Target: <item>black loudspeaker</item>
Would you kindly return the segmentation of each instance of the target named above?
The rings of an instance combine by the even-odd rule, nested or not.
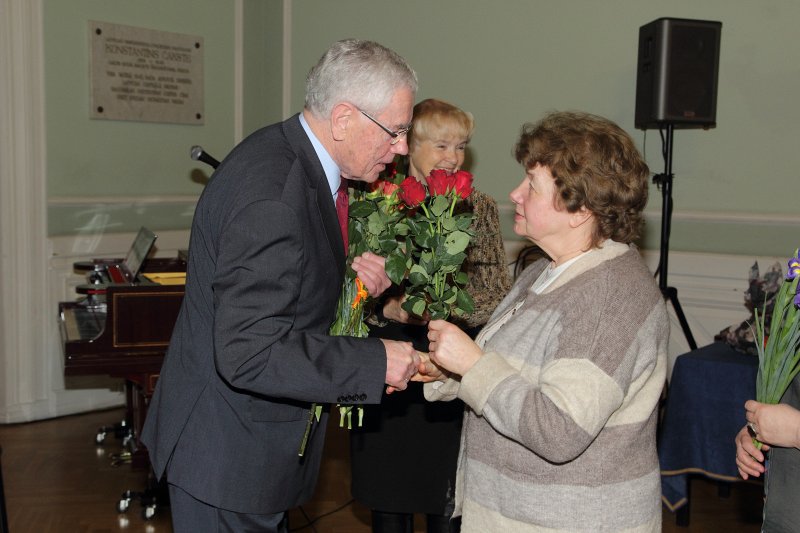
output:
[[[714,127],[716,123],[716,112],[721,26],[722,22],[672,18],[660,18],[640,27],[637,72],[635,126],[641,129],[658,128],[666,124],[673,124],[675,128]]]

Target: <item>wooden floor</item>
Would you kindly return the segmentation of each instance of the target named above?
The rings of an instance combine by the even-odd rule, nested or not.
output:
[[[110,466],[110,454],[120,451],[120,443],[110,435],[103,446],[96,446],[94,440],[97,428],[120,420],[124,414],[121,408],[19,425],[0,425],[0,445],[3,449],[2,464],[10,533],[94,533],[127,532],[172,533],[168,507],[158,509],[154,518],[147,522],[140,516],[141,508],[135,501],[125,513],[118,513],[117,504],[126,489],[140,490],[144,486],[145,472],[131,470],[130,465]],[[346,431],[330,426],[325,457],[315,498],[312,502],[290,512],[290,525],[293,531],[325,533],[369,533],[369,510],[351,501]],[[698,477],[692,481],[692,505],[689,528],[675,527],[673,514],[665,511],[663,532],[696,532],[755,533],[759,531],[761,507],[760,486],[746,483],[734,484],[729,499],[718,498],[716,484]],[[328,514],[309,525],[306,517],[315,518]],[[423,526],[419,522],[415,531],[422,532]]]

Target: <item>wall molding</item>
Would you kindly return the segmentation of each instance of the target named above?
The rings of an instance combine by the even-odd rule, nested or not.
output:
[[[84,206],[94,206],[99,204],[118,205],[150,205],[173,204],[196,204],[199,198],[199,195],[169,195],[147,196],[65,196],[51,197],[47,199],[47,206],[73,206],[77,207]]]
[[[796,214],[740,212],[716,211],[689,211],[673,210],[672,221],[687,222],[701,222],[719,224],[775,225],[795,225],[800,226],[800,215]],[[661,210],[647,210],[643,213],[648,223],[661,222]],[[501,215],[512,215],[515,210],[514,204],[507,200],[498,203]]]
[[[800,231],[800,215],[793,212],[783,213],[712,211],[677,211],[672,214],[671,223],[670,250],[680,250],[690,252],[711,252],[721,254],[744,255],[750,254],[757,256],[792,253],[798,245],[796,237]],[[662,225],[661,210],[651,208],[644,213],[645,221],[644,233],[639,242],[646,247],[656,248],[660,246]],[[511,223],[514,208],[512,202],[506,201],[500,205],[504,235],[508,238],[513,238]]]

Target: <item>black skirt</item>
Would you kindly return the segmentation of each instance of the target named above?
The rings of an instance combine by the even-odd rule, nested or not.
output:
[[[383,396],[381,405],[366,405],[362,427],[351,429],[351,452],[352,494],[361,503],[373,510],[397,513],[423,513],[449,516],[453,510],[456,470],[464,405],[459,399],[449,402],[428,402],[424,399],[422,383],[411,382],[406,390]],[[406,325],[393,322],[384,327],[371,326],[370,336],[412,342],[417,350],[427,352],[427,327]]]

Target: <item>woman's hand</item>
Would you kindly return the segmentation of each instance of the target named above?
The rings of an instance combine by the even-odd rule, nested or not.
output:
[[[407,296],[403,295],[401,296],[394,296],[385,298],[382,313],[385,318],[399,323],[419,325],[425,325],[427,322],[416,317],[410,314],[402,308],[402,304],[405,300]]]
[[[411,381],[416,381],[425,383],[435,381],[445,381],[449,378],[449,374],[442,368],[436,365],[430,358],[429,354],[420,353],[421,362],[418,367],[418,371],[416,375],[412,376]]]
[[[747,426],[744,426],[737,435],[735,439],[736,447],[736,464],[740,475],[745,481],[751,476],[758,477],[766,470],[763,464],[764,458],[764,454],[756,447],[754,443]],[[762,450],[767,451],[770,447],[764,443]]]
[[[409,381],[425,383],[436,381],[446,381],[449,377],[445,371],[434,364],[427,353],[421,352],[416,352],[419,357],[419,362],[417,366],[417,372],[410,377]],[[405,390],[392,386],[387,386],[386,393],[391,394],[399,390]]]
[[[443,320],[432,320],[428,326],[429,352],[432,361],[438,366],[448,371],[462,376],[471,369],[483,354],[479,346],[473,342],[471,338],[458,327]]]
[[[746,418],[755,433],[758,440],[771,446],[788,447],[800,447],[800,411],[786,404],[765,404],[749,399],[745,404]]]

